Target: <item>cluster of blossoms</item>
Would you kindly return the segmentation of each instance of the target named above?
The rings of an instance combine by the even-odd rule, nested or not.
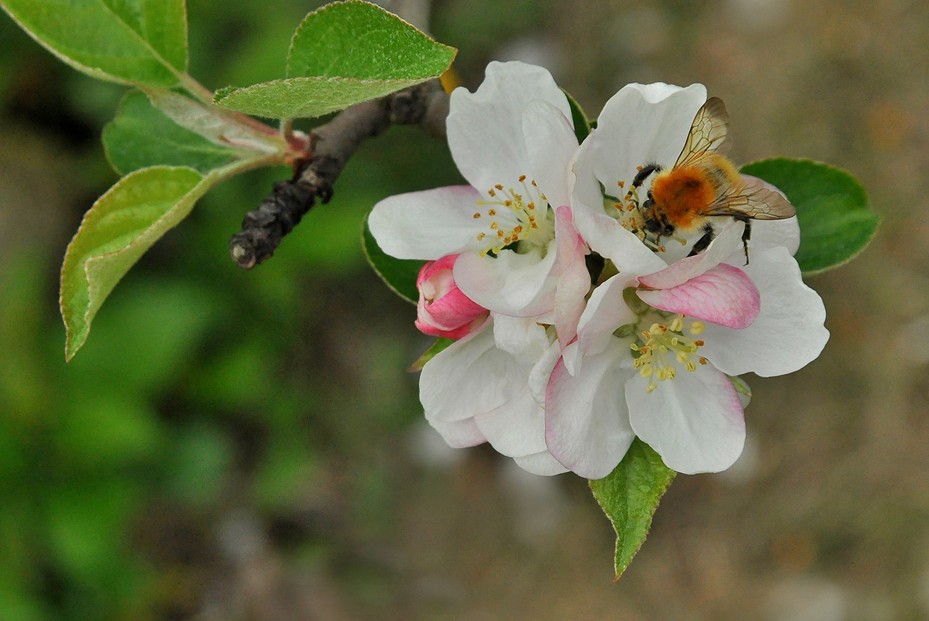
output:
[[[707,250],[688,257],[694,239],[661,247],[646,242],[633,221],[641,206],[638,197],[625,191],[646,162],[670,169],[681,151],[696,114],[708,97],[702,84],[683,88],[663,84],[627,85],[608,101],[589,136],[578,145],[568,100],[545,69],[515,62],[489,64],[483,84],[473,94],[462,87],[452,92],[447,128],[451,155],[468,184],[394,196],[379,202],[369,216],[370,229],[383,251],[396,258],[428,260],[419,277],[418,329],[455,340],[421,369],[420,396],[427,420],[452,447],[465,447],[487,442],[529,472],[548,475],[571,471],[590,479],[604,478],[618,465],[636,436],[653,448],[670,468],[685,474],[726,470],[739,457],[745,440],[744,401],[731,378],[749,372],[768,377],[796,371],[818,356],[828,338],[822,299],[803,283],[794,255],[800,242],[796,218],[753,223],[748,264],[741,243],[744,223],[724,218]]]

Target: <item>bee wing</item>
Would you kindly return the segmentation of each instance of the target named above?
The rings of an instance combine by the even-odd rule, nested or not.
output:
[[[730,185],[710,206],[705,215],[712,216],[742,216],[759,220],[778,220],[793,217],[796,212],[794,206],[774,187],[758,178],[746,175],[740,175],[741,184]]]
[[[698,110],[683,148],[674,166],[676,167],[695,162],[708,152],[722,152],[728,135],[729,116],[721,99],[712,97]]]

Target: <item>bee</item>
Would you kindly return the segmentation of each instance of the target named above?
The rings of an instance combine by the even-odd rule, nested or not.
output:
[[[730,217],[745,224],[742,240],[747,265],[749,261],[748,248],[752,220],[778,220],[795,216],[795,208],[777,191],[757,178],[741,175],[733,164],[724,154],[728,135],[729,117],[722,100],[714,97],[707,100],[696,114],[683,148],[672,168],[664,171],[657,162],[643,165],[634,178],[628,196],[637,191],[650,176],[655,174],[645,200],[640,205],[644,230],[655,236],[657,242],[663,237],[671,237],[678,231],[685,234],[702,229],[703,234],[694,244],[688,256],[692,256],[706,249],[715,236],[712,218]]]

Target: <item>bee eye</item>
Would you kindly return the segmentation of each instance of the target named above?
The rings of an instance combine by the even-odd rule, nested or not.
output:
[[[659,232],[662,228],[657,219],[650,218],[645,221],[644,226],[646,230],[650,233],[655,233]]]
[[[674,228],[671,224],[666,224],[663,229],[662,234],[664,236],[669,237],[673,235],[674,233]]]

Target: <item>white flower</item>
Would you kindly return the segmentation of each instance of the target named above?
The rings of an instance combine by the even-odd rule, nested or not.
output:
[[[586,279],[582,290],[577,283],[588,278],[581,253],[559,258],[559,246],[573,248],[576,236],[569,208],[573,178],[569,166],[578,146],[567,99],[546,70],[519,62],[492,63],[487,67],[485,80],[474,94],[461,87],[452,93],[447,126],[449,147],[456,164],[470,186],[447,187],[390,197],[376,204],[368,220],[370,228],[381,249],[395,258],[436,260],[447,255],[460,255],[454,266],[454,278],[463,293],[479,305],[494,312],[523,317],[538,316],[554,312],[557,299],[575,321],[590,283]],[[568,242],[558,242],[563,230]],[[562,217],[555,216],[559,209],[566,212]]]
[[[819,355],[828,337],[822,300],[803,283],[793,255],[800,243],[796,219],[755,223],[751,241],[751,263],[746,266],[741,240],[743,223],[728,223],[704,252],[684,259],[686,252],[653,254],[626,226],[635,226],[583,180],[594,178],[610,193],[629,187],[638,167],[650,163],[672,166],[683,146],[695,114],[707,97],[700,84],[683,89],[662,84],[627,86],[607,103],[596,127],[580,149],[574,167],[578,180],[574,200],[575,225],[592,250],[608,260],[607,269],[616,272],[593,290],[577,326],[577,340],[565,349],[551,376],[545,400],[546,440],[550,452],[567,468],[587,478],[601,478],[613,471],[636,435],[655,449],[671,469],[687,473],[725,470],[740,456],[745,436],[743,407],[729,377],[751,371],[763,376],[786,374],[802,367]]]

